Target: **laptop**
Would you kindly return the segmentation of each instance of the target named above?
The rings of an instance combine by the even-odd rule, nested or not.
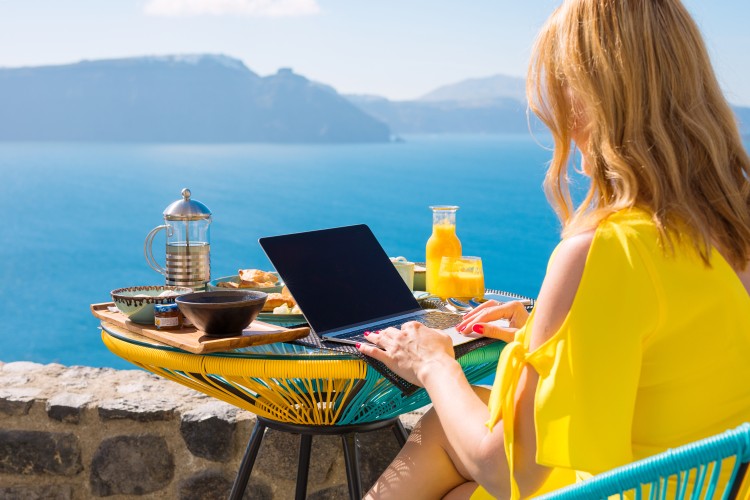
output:
[[[364,331],[381,330],[390,326],[398,327],[407,321],[418,321],[432,328],[441,329],[451,336],[455,345],[474,340],[478,335],[462,335],[453,328],[457,322],[456,316],[439,311],[422,309],[414,296],[367,225],[362,224],[261,238],[259,243],[300,307],[312,330],[325,340],[349,344],[366,342]]]

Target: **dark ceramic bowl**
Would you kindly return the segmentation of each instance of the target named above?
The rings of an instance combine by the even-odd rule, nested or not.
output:
[[[198,292],[181,295],[175,299],[181,312],[200,330],[211,336],[219,337],[240,335],[245,328],[257,317],[266,301],[268,295],[264,292],[241,290],[228,290],[224,291]]]

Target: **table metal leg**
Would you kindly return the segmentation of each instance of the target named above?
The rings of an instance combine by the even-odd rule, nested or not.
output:
[[[408,433],[401,422],[397,417],[392,427],[392,429],[400,446],[403,447],[408,439]]]
[[[229,496],[229,500],[241,500],[246,488],[250,476],[265,432],[266,426],[260,419],[258,419],[253,430],[240,466]]]
[[[313,436],[322,435],[336,435],[341,436],[344,453],[349,494],[351,500],[360,500],[363,496],[359,462],[359,452],[357,444],[357,434],[374,431],[380,429],[391,428],[402,446],[409,435],[397,417],[388,420],[340,426],[320,426],[285,423],[258,417],[230,495],[230,500],[240,500],[244,492],[266,428],[289,433],[300,435],[300,444],[295,499],[303,500],[306,496],[312,441]]]
[[[359,466],[359,453],[357,445],[356,433],[348,433],[342,435],[342,439],[349,492],[350,500],[361,500],[362,496],[362,489]]]
[[[742,485],[744,481],[744,478],[747,473],[749,462],[745,462],[740,465],[736,478],[728,497],[729,500],[733,500],[737,499]]]
[[[295,500],[304,500],[306,496],[309,467],[311,453],[312,435],[310,434],[300,434],[300,446],[299,453],[298,470],[295,495]]]

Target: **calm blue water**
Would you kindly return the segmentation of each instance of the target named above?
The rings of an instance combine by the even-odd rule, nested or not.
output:
[[[548,257],[558,239],[558,224],[543,195],[541,185],[549,153],[528,136],[408,137],[403,144],[361,145],[179,145],[44,143],[0,144],[0,283],[0,361],[21,360],[129,368],[133,366],[112,355],[100,342],[97,320],[89,313],[89,303],[109,301],[109,290],[132,285],[163,284],[163,278],[148,268],[143,256],[143,240],[150,229],[162,223],[162,211],[186,187],[212,210],[212,276],[232,275],[241,267],[267,268],[269,264],[256,241],[262,236],[365,222],[370,226],[389,255],[424,260],[424,246],[431,230],[430,204],[458,204],[457,228],[465,254],[483,257],[487,285],[534,296],[538,293]],[[163,232],[154,248],[163,260]]]

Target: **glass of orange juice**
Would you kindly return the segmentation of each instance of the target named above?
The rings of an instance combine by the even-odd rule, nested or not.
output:
[[[465,299],[475,298],[484,296],[484,278],[481,258],[473,256],[462,256],[460,257],[443,257],[441,261],[440,268],[437,278],[437,285],[434,294],[444,299],[451,297]]]

